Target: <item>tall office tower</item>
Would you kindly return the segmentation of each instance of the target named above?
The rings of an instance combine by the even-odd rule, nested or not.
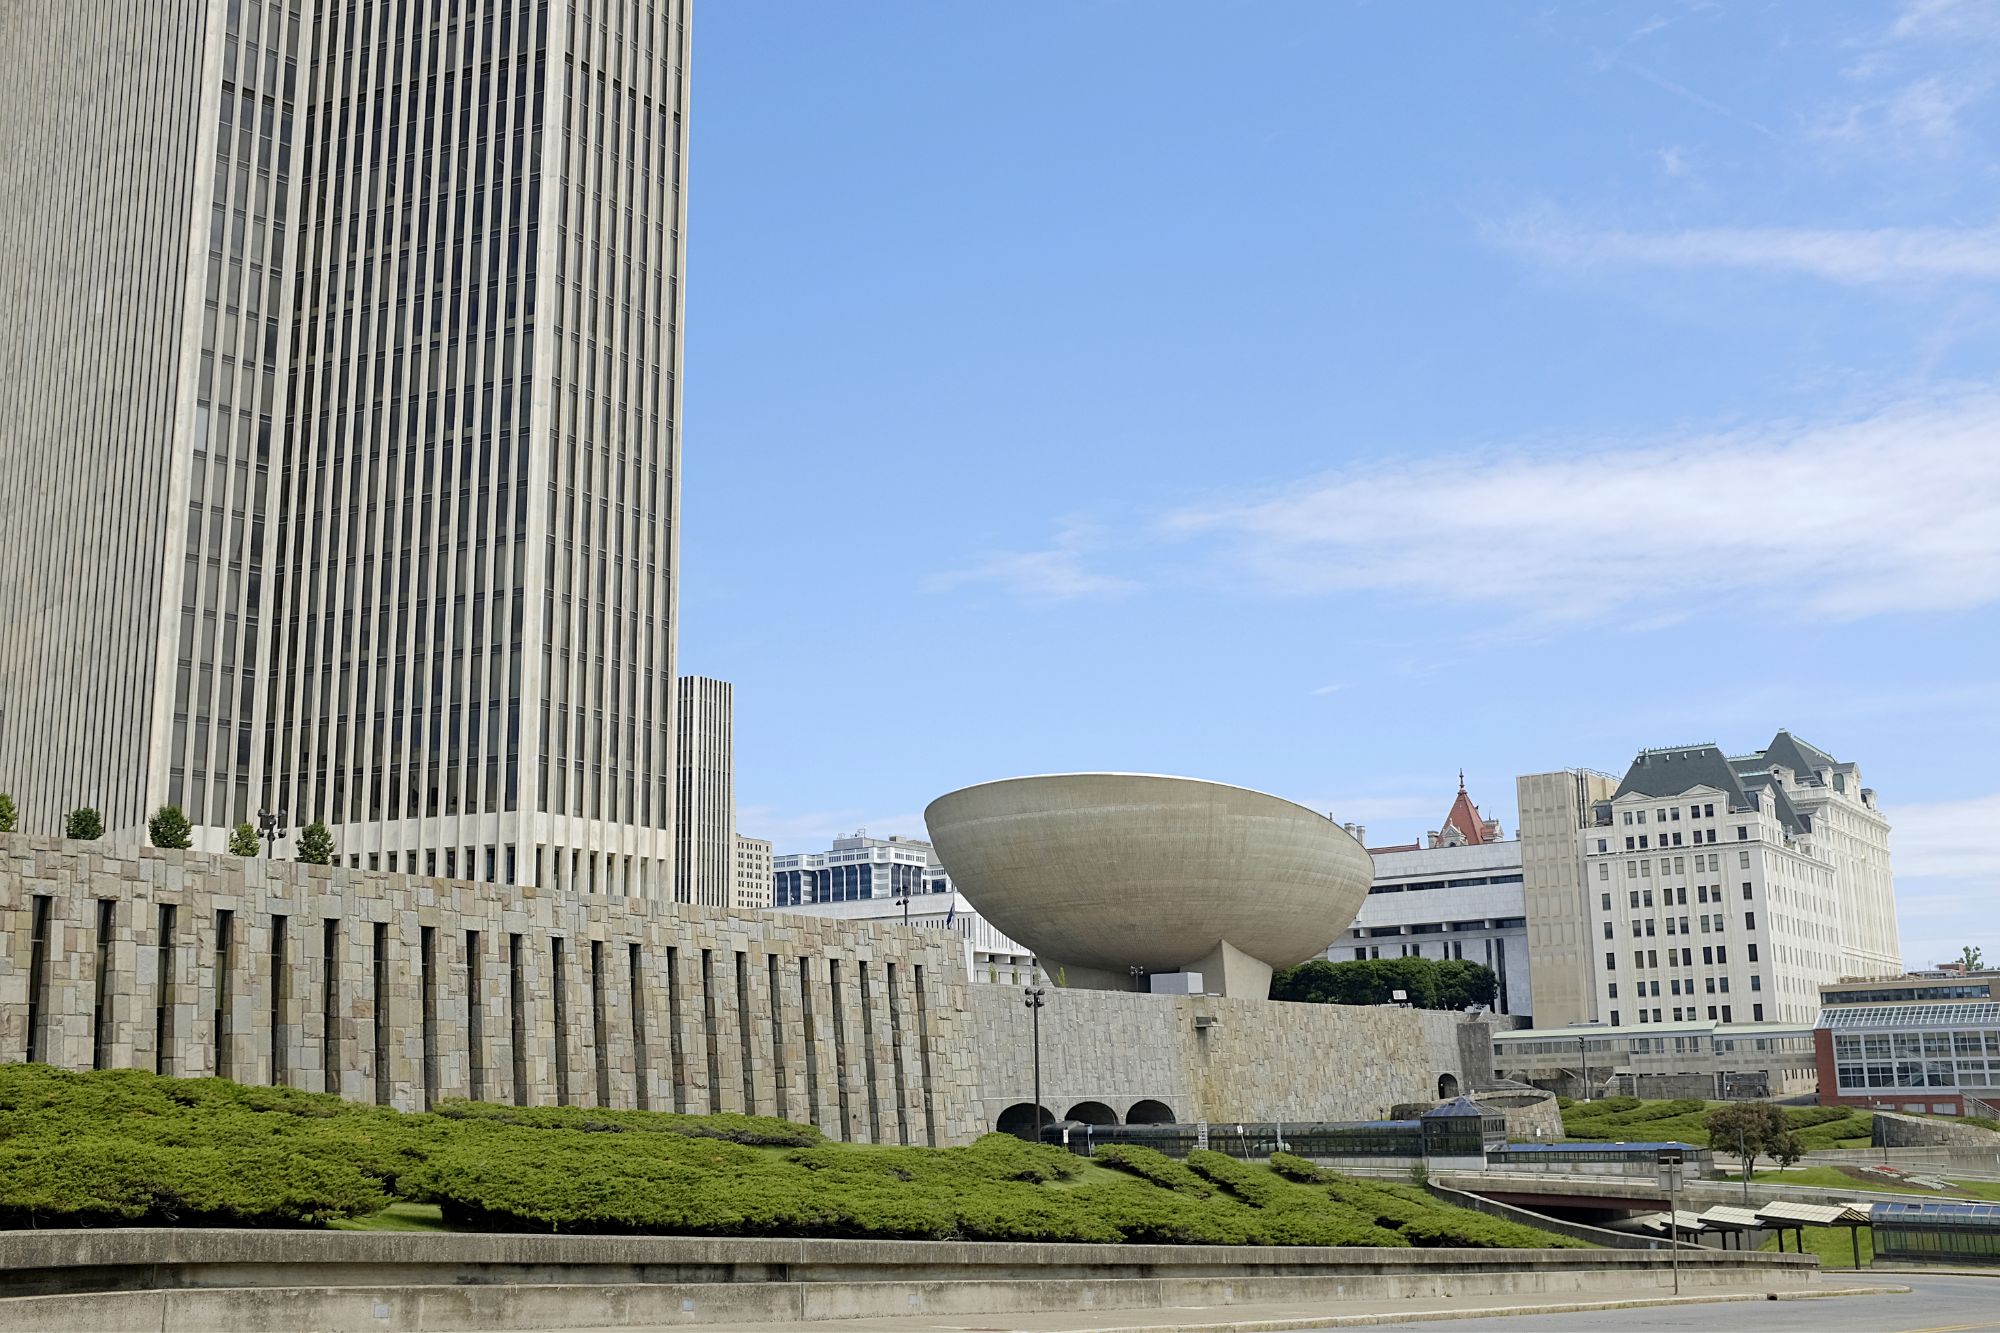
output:
[[[1592,1002],[1596,982],[1596,943],[1586,937],[1590,918],[1586,906],[1580,832],[1591,820],[1596,803],[1609,799],[1618,784],[1610,775],[1583,770],[1561,770],[1517,777],[1518,829],[1526,909],[1528,960],[1536,1026],[1560,1026],[1593,1018]]]
[[[674,896],[678,901],[728,907],[735,904],[737,846],[733,777],[733,691],[729,682],[689,675],[678,681]]]
[[[67,805],[98,805],[115,835],[134,836],[152,805],[181,803],[208,847],[264,805],[331,824],[344,861],[572,889],[665,895],[672,877],[674,641],[689,0],[157,0],[85,0],[0,12],[0,295],[13,311],[0,350],[0,604],[17,609],[0,631],[0,789],[13,789],[33,830],[52,831]]]

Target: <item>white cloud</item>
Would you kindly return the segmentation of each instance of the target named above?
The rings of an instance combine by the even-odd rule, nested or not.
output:
[[[1488,242],[1563,267],[1638,265],[1684,269],[1733,268],[1792,273],[1853,285],[1920,282],[2000,280],[2000,228],[1917,227],[1856,229],[1725,227],[1646,232],[1582,227],[1543,213],[1484,227]]]
[[[1785,425],[1631,447],[1607,444],[1573,450],[1466,455],[1342,470],[1263,497],[1195,506],[1165,519],[1162,530],[1183,540],[1218,543],[1237,569],[1276,591],[1317,595],[1369,590],[1414,594],[1444,603],[1503,604],[1546,618],[1667,614],[1743,596],[1794,614],[1842,619],[1894,611],[1969,608],[2000,595],[2000,398],[1936,408],[1904,408],[1849,422]]]
[[[1390,594],[1449,604],[1500,608],[1542,622],[1617,617],[1627,625],[1665,624],[1737,601],[1793,619],[1843,620],[1889,613],[1964,610],[2000,601],[2000,396],[1889,408],[1857,419],[1789,423],[1640,443],[1596,441],[1560,448],[1468,451],[1410,461],[1383,450],[1384,461],[1323,474],[1273,492],[1216,499],[1166,514],[1106,546],[1130,566],[1152,563],[1156,581],[1228,579],[1232,593],[1249,586],[1285,595]],[[1080,565],[1057,586],[1067,596],[1129,592],[1141,585],[1134,575],[1084,570]],[[1030,602],[1053,596],[1046,583],[992,580]],[[990,563],[1014,569],[1048,552],[1029,552]],[[1070,560],[1082,558],[1060,538],[1053,549]]]
[[[926,591],[942,593],[965,587],[992,586],[1030,603],[1060,603],[1085,598],[1111,596],[1133,591],[1138,585],[1131,580],[1091,570],[1085,566],[1085,556],[1100,543],[1096,529],[1072,520],[1062,525],[1054,541],[1037,550],[990,552],[963,568],[931,575],[925,582]]]
[[[1316,697],[1328,696],[1345,690],[1349,688],[1348,684],[1344,682],[1330,682],[1312,690],[1311,694]]]
[[[1962,800],[1892,807],[1884,812],[1892,822],[1892,863],[1898,879],[1943,877],[1983,879],[1987,892],[2000,891],[2000,793]]]

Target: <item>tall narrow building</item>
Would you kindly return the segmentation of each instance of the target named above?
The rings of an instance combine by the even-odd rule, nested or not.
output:
[[[0,335],[0,602],[20,610],[0,635],[0,790],[13,790],[30,831],[53,831],[68,806],[96,805],[117,837],[134,838],[154,805],[181,804],[210,848],[264,806],[331,824],[344,862],[602,893],[668,894],[673,872],[674,662],[689,0],[157,0],[81,0],[0,11],[0,294],[14,314]]]
[[[733,689],[729,682],[689,675],[678,681],[674,898],[679,901],[727,908],[737,902],[737,850],[733,774]]]

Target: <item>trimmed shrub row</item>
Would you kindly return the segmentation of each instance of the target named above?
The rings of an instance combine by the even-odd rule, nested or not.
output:
[[[373,1214],[392,1201],[435,1204],[450,1226],[540,1232],[1184,1243],[1358,1245],[1552,1243],[1532,1234],[1507,1241],[1479,1229],[1486,1220],[1390,1187],[1345,1180],[1291,1159],[1278,1166],[1306,1184],[1217,1153],[1197,1153],[1185,1165],[1131,1144],[1102,1150],[1098,1160],[1124,1174],[1114,1179],[1061,1149],[992,1134],[969,1146],[942,1150],[830,1144],[813,1128],[752,1116],[702,1117],[580,1108],[517,1108],[452,1101],[431,1114],[408,1114],[304,1092],[118,1071],[84,1074],[18,1064],[0,1067],[0,1226],[211,1225],[312,1227]]]

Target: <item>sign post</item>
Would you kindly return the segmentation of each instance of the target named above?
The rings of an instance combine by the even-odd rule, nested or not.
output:
[[[1660,1149],[1657,1153],[1658,1168],[1669,1190],[1669,1222],[1670,1260],[1674,1295],[1680,1295],[1680,1283],[1678,1261],[1678,1190],[1684,1162],[1684,1150],[1677,1147]]]

